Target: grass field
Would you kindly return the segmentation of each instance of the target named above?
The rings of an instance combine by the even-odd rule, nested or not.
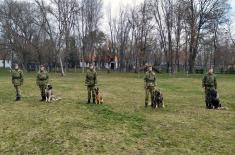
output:
[[[178,75],[174,77],[164,74],[158,75],[158,84],[164,94],[166,107],[165,109],[152,110],[150,107],[145,110],[144,103],[143,74],[105,73],[98,73],[98,82],[105,101],[105,105],[85,105],[87,94],[84,84],[84,74],[80,73],[72,73],[62,77],[56,74],[50,74],[50,82],[54,86],[56,95],[64,98],[61,101],[52,103],[43,103],[39,102],[40,97],[38,88],[35,83],[35,73],[25,74],[25,82],[22,88],[23,100],[20,102],[14,102],[15,94],[13,87],[10,80],[10,73],[5,71],[0,71],[0,154],[111,154],[115,155],[120,154],[138,155],[157,154],[216,154],[233,155],[235,152],[235,75],[218,75],[219,92],[224,106],[229,108],[226,110],[205,110],[203,93],[201,87],[201,75],[191,75],[189,78],[184,75]]]

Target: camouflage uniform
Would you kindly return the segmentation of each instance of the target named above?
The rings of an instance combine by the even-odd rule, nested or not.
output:
[[[41,94],[42,100],[43,101],[47,100],[46,99],[45,89],[46,89],[48,82],[49,77],[47,72],[45,71],[40,71],[37,75],[37,81],[36,81],[38,86],[39,86]]]
[[[149,93],[151,96],[152,99],[152,93],[155,89],[156,83],[156,77],[154,72],[152,71],[147,71],[145,75],[144,82],[145,80],[145,106],[147,107],[149,99]]]
[[[94,104],[95,102],[95,87],[97,83],[97,75],[95,70],[93,69],[89,69],[87,72],[85,82],[86,87],[87,85],[88,97],[88,102],[89,104],[91,100],[91,96],[92,94],[93,102]]]
[[[216,76],[213,74],[209,74],[205,75],[202,81],[202,85],[205,89],[205,97],[206,107],[208,108],[212,108],[212,105],[210,105],[211,103],[210,104],[211,99],[210,92],[212,89],[217,89],[217,83]]]
[[[19,69],[16,69],[12,71],[12,84],[14,85],[16,92],[16,101],[19,101],[21,98],[21,92],[20,88],[22,84],[23,85],[24,78],[23,77],[23,71]]]

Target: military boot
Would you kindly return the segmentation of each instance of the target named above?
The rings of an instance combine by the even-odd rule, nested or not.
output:
[[[17,96],[15,100],[15,101],[19,101],[19,97]]]
[[[88,99],[87,104],[90,104],[90,99]]]
[[[39,101],[43,102],[47,100],[46,99],[45,96],[41,95],[41,100]]]
[[[46,101],[46,96],[44,94],[43,99],[43,101]]]

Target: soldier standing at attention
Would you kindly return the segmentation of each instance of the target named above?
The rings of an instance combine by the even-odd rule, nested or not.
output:
[[[97,83],[97,74],[93,65],[90,65],[89,70],[87,72],[85,82],[86,87],[87,85],[88,97],[88,103],[87,101],[88,105],[91,101],[91,94],[92,96],[93,102],[95,105],[95,87]]]
[[[23,71],[19,69],[19,65],[17,64],[15,64],[15,68],[16,69],[12,70],[12,84],[14,85],[16,92],[16,101],[20,101],[21,99],[21,92],[20,88],[23,84],[24,79],[23,76]]]
[[[152,101],[152,92],[154,91],[156,84],[156,76],[152,69],[152,66],[148,66],[148,70],[145,74],[145,79],[144,77],[145,85],[145,107],[149,106],[148,105],[149,97],[149,93],[151,97],[151,103]]]
[[[46,101],[46,97],[45,90],[47,86],[49,78],[48,73],[46,71],[44,66],[42,64],[40,67],[40,70],[37,75],[37,79],[36,82],[40,89],[41,95],[41,99],[42,97],[41,101]]]
[[[213,89],[217,89],[217,82],[216,77],[213,72],[213,71],[212,67],[210,70],[209,68],[208,74],[205,75],[202,81],[202,87],[204,88],[205,92],[205,96],[206,108],[211,109],[212,107],[211,103],[210,102],[211,98],[210,100],[210,91]]]

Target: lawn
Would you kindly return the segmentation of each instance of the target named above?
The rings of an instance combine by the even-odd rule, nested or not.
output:
[[[10,80],[10,73],[6,71],[0,71],[0,154],[111,154],[115,155],[120,154],[136,155],[161,154],[217,154],[234,155],[235,149],[235,75],[217,75],[220,96],[223,104],[228,110],[205,110],[204,98],[201,86],[201,81],[202,75],[191,75],[188,77],[184,75],[169,76],[168,74],[157,74],[157,83],[164,95],[166,108],[154,110],[150,108],[144,108],[144,103],[143,74],[126,73],[98,73],[98,82],[104,98],[104,105],[98,105],[86,104],[87,93],[84,84],[84,74],[80,73],[68,73],[65,77],[61,77],[57,74],[50,74],[50,83],[52,83],[55,89],[55,94],[63,98],[61,101],[50,103],[43,103],[39,102],[40,96],[39,90],[36,85],[35,79],[36,73],[25,73],[25,82],[22,88],[23,98],[21,102],[15,102],[15,92]]]

